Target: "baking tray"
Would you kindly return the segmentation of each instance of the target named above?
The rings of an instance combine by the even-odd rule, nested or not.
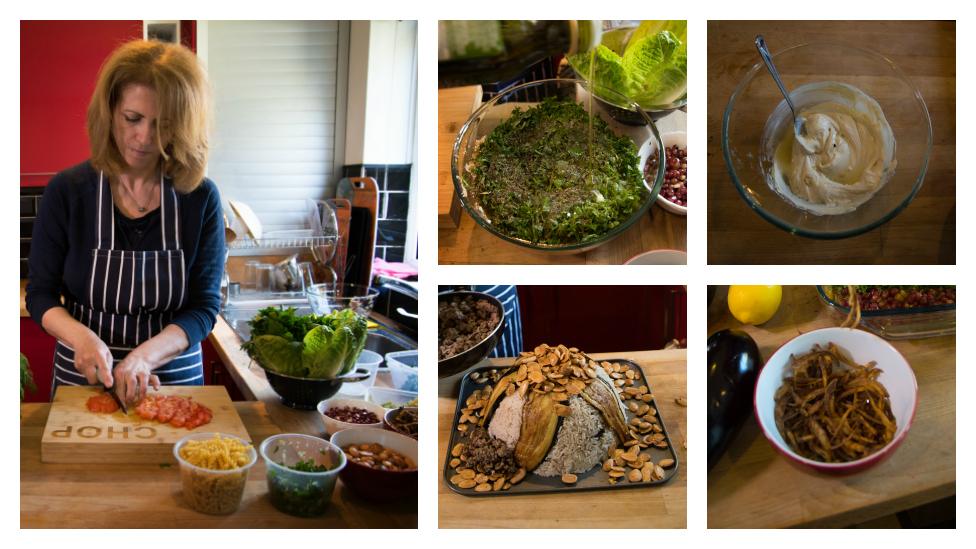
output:
[[[656,404],[656,398],[649,403],[656,412],[668,447],[664,449],[649,447],[642,451],[650,455],[654,463],[666,458],[674,459],[674,465],[666,470],[664,478],[658,481],[634,483],[625,480],[610,485],[608,473],[598,464],[585,473],[577,474],[578,480],[575,485],[565,485],[559,477],[543,477],[530,472],[520,483],[512,485],[508,490],[481,492],[470,489],[463,489],[449,482],[455,471],[449,464],[451,449],[462,440],[462,433],[456,430],[465,401],[474,391],[482,388],[487,384],[473,381],[470,377],[472,373],[508,369],[505,367],[489,366],[472,369],[462,379],[454,417],[451,426],[451,433],[444,461],[443,472],[443,480],[451,490],[461,495],[473,497],[489,497],[526,494],[538,494],[621,489],[644,488],[661,485],[668,482],[677,474],[680,464],[668,432],[666,423]],[[627,364],[637,373],[639,381],[648,387],[649,392],[653,395],[653,388],[647,380],[641,367],[635,362],[625,359],[602,359],[598,362],[605,362]],[[628,422],[635,416],[627,409],[625,415]]]
[[[885,339],[894,340],[927,338],[954,334],[956,329],[956,303],[936,306],[892,309],[873,311],[862,311],[860,325],[863,328]],[[846,317],[850,311],[850,307],[835,300],[823,285],[817,285],[817,289],[820,299],[840,317]]]

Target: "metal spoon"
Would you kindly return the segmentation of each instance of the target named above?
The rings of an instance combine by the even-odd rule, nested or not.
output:
[[[790,97],[790,95],[786,89],[772,60],[772,57],[769,51],[762,35],[756,35],[755,44],[760,55],[768,71],[784,97],[793,115],[794,123],[794,130],[796,135],[800,136],[804,135],[804,119],[797,116],[797,111]]]

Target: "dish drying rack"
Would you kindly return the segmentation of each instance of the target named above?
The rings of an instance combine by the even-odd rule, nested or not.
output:
[[[252,256],[289,254],[311,249],[326,248],[334,248],[338,242],[338,236],[297,234],[293,235],[280,234],[290,231],[281,231],[275,235],[258,239],[250,238],[239,238],[231,242],[227,246],[230,256]],[[308,231],[292,231],[298,233],[305,233]]]

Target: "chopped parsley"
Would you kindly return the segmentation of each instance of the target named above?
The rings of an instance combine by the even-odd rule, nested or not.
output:
[[[517,108],[480,143],[470,168],[473,176],[467,185],[468,196],[480,208],[498,231],[509,236],[538,244],[561,245],[582,243],[599,238],[625,221],[648,200],[648,193],[643,185],[636,145],[627,136],[617,136],[600,116],[593,116],[591,148],[589,115],[579,103],[548,98],[536,106],[526,109]]]

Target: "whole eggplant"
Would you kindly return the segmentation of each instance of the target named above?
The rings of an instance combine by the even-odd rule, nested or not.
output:
[[[711,469],[725,451],[744,422],[752,413],[755,384],[762,362],[757,344],[747,333],[735,330],[722,330],[710,336],[707,342],[709,368],[707,389],[708,403],[707,429],[708,437],[708,468]]]

